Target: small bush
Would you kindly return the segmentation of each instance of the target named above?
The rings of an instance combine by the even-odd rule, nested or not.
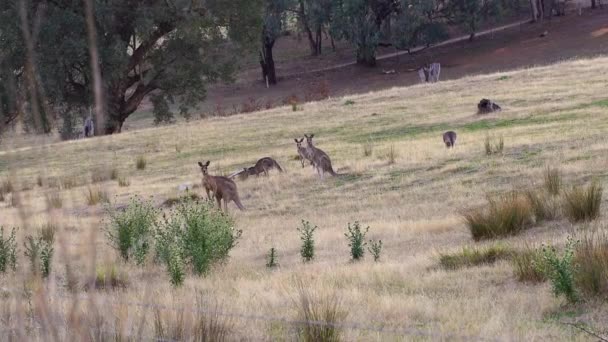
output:
[[[365,240],[365,236],[369,230],[369,226],[362,231],[360,223],[357,220],[352,226],[348,222],[347,233],[344,234],[348,241],[348,245],[350,248],[350,254],[353,261],[358,261],[364,257],[366,243]]]
[[[555,196],[559,195],[562,185],[562,178],[559,169],[547,167],[544,174],[544,186],[547,192],[552,195]]]
[[[269,251],[267,255],[267,260],[266,267],[271,268],[277,267],[278,266],[277,259],[276,250],[273,246]]]
[[[387,156],[389,166],[390,165],[394,164],[396,162],[397,154],[396,149],[395,151],[394,145],[391,145],[390,147]]]
[[[585,236],[576,247],[574,258],[574,263],[576,266],[575,273],[575,281],[577,288],[582,293],[589,296],[601,296],[608,299],[608,234],[589,235]]]
[[[531,226],[533,222],[533,211],[529,202],[526,198],[516,193],[510,193],[494,199],[488,197],[488,207],[469,211],[463,214],[465,222],[471,232],[473,239],[477,240],[515,235]]]
[[[382,249],[382,240],[369,240],[369,245],[368,250],[373,257],[375,262],[378,262],[380,258]]]
[[[480,248],[463,247],[462,252],[451,254],[440,254],[439,263],[441,267],[447,270],[454,270],[466,267],[494,264],[496,261],[501,260],[509,259],[513,253],[511,249],[501,245],[490,246],[492,247]]]
[[[373,145],[371,141],[367,141],[367,142],[363,144],[363,153],[364,157],[367,157],[372,156],[373,152]]]
[[[518,280],[522,282],[539,283],[547,280],[547,273],[542,250],[537,248],[526,247],[524,250],[514,253],[511,259],[515,274]]]
[[[102,290],[108,289],[113,290],[124,288],[126,288],[128,284],[127,274],[119,270],[116,265],[112,264],[107,264],[97,267],[94,284],[95,289]]]
[[[145,157],[146,156],[141,155],[137,157],[136,162],[136,169],[139,170],[143,170],[145,169],[147,165],[147,161]]]
[[[351,100],[346,100],[344,103],[345,106],[350,106],[355,104],[355,101]]]
[[[551,198],[547,198],[545,195],[541,194],[533,190],[529,190],[525,192],[526,197],[527,197],[533,211],[536,222],[539,223],[543,221],[547,221],[554,220],[558,215],[557,205],[555,203]]]
[[[345,319],[347,315],[346,311],[342,309],[340,299],[335,295],[322,298],[310,292],[309,287],[300,281],[297,285],[298,295],[298,299],[294,302],[298,313],[297,319],[306,323],[300,324],[296,327],[299,340],[309,342],[336,342],[341,340],[342,330],[336,326],[341,320]]]
[[[118,183],[119,187],[129,187],[131,183],[130,182],[126,177],[119,177],[118,179]]]
[[[88,186],[87,191],[86,190],[85,195],[88,206],[92,206],[96,205],[100,203],[108,203],[110,202],[109,195],[103,190],[99,188],[92,187]]]
[[[575,285],[574,277],[576,269],[574,262],[574,255],[576,246],[576,242],[569,237],[563,256],[560,257],[554,247],[543,247],[542,251],[544,262],[546,265],[547,275],[552,284],[553,293],[557,297],[563,294],[570,303],[574,303],[579,300],[579,296],[576,290]]]
[[[52,259],[54,254],[54,246],[53,248],[55,232],[55,227],[51,225],[47,225],[39,230],[36,238],[30,235],[26,236],[24,244],[25,250],[24,254],[29,260],[32,268],[32,272],[36,275],[40,271],[43,278],[47,278],[50,274],[51,270]]]
[[[196,275],[205,275],[213,264],[224,262],[229,257],[229,252],[236,244],[243,232],[234,229],[234,223],[231,217],[215,210],[212,203],[208,202],[202,204],[194,201],[181,201],[157,227],[156,242],[156,249],[157,259],[164,262],[172,279],[178,279],[180,272],[184,269],[181,265],[190,264]]]
[[[315,252],[314,239],[313,235],[315,230],[319,227],[316,226],[312,226],[308,221],[302,220],[302,227],[297,229],[300,234],[300,238],[302,242],[302,245],[300,249],[300,254],[304,262],[308,262],[314,259]]]
[[[51,192],[46,195],[46,199],[47,205],[49,208],[58,209],[62,208],[63,204],[63,200],[60,193],[58,192]]]
[[[571,222],[590,221],[599,217],[603,189],[599,183],[594,182],[586,188],[575,186],[564,192],[564,213]]]
[[[12,229],[10,234],[6,238],[4,235],[4,227],[0,226],[0,273],[4,273],[10,268],[16,270],[17,261],[16,256],[17,252],[16,233],[16,228]]]
[[[124,212],[109,210],[109,222],[106,227],[106,235],[109,241],[111,247],[119,251],[120,255],[126,262],[133,257],[139,265],[143,264],[149,251],[152,239],[153,226],[155,226],[157,217],[157,211],[150,202],[144,201],[137,198],[133,198]]]

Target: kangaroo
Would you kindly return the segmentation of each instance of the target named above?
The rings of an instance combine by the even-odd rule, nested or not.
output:
[[[337,176],[338,175],[333,169],[329,156],[323,151],[315,147],[312,140],[314,136],[314,133],[309,136],[305,134],[307,142],[307,149],[312,158],[312,162],[319,175],[323,179],[325,171],[333,176]]]
[[[304,140],[304,138],[299,139],[301,140],[295,139],[293,140],[296,142],[298,154],[299,154],[301,162],[303,169],[305,166],[305,160],[308,160],[313,167],[314,167],[312,159],[312,157],[309,152],[309,151],[306,147],[302,147],[302,143]]]
[[[447,148],[453,148],[456,142],[457,136],[455,132],[453,131],[448,131],[443,134],[443,140]]]
[[[490,100],[483,98],[478,104],[478,114],[485,114],[497,111],[501,111],[501,107],[497,104]]]
[[[268,170],[275,168],[282,174],[283,170],[278,163],[273,158],[267,157],[259,159],[253,167],[244,168],[242,172],[239,175],[239,179],[243,180],[249,178],[247,177],[252,175],[259,176],[259,174],[263,173],[268,177]]]
[[[203,174],[202,184],[207,194],[207,198],[211,201],[211,194],[213,194],[220,210],[222,209],[221,202],[222,198],[224,201],[224,211],[228,213],[228,202],[233,201],[240,210],[245,210],[244,206],[241,204],[236,185],[232,180],[226,177],[209,175],[208,171],[208,167],[210,164],[210,160],[205,163],[199,162],[198,164],[200,167]]]

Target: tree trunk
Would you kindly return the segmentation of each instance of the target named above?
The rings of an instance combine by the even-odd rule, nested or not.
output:
[[[591,9],[596,9],[596,0],[591,0]]]
[[[317,43],[314,38],[312,31],[309,26],[305,10],[304,0],[299,0],[299,9],[298,13],[299,19],[306,34],[309,42],[310,50],[311,55],[314,56],[318,55]]]
[[[273,53],[272,48],[273,50],[274,41],[270,41],[266,39],[263,40],[263,45],[262,58],[260,62],[262,67],[263,76],[268,79],[268,84],[273,85],[277,83],[275,66],[273,57]]]
[[[103,131],[99,130],[98,129],[95,133],[96,135],[100,135],[104,134],[107,135],[111,134],[120,133],[122,129],[125,119],[119,116],[109,116],[106,120],[105,124],[105,128]]]
[[[469,42],[473,42],[473,41],[475,37],[475,32],[471,32],[468,39]]]
[[[538,13],[537,0],[530,0],[530,4],[532,19],[532,21],[536,22],[538,19]]]
[[[321,55],[322,53],[322,40],[323,42],[322,35],[322,28],[320,25],[317,29],[316,38],[316,55]]]
[[[365,66],[372,67],[376,66],[376,62],[375,47],[372,47],[363,45],[359,45],[357,49],[357,64],[363,65]]]

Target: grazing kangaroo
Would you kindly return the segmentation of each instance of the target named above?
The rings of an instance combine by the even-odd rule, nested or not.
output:
[[[214,196],[220,210],[222,209],[221,202],[222,198],[224,201],[224,211],[228,212],[228,202],[233,201],[240,210],[246,210],[240,201],[236,185],[232,180],[226,177],[209,175],[208,171],[208,167],[210,164],[210,160],[205,163],[199,162],[198,164],[200,167],[203,174],[202,184],[206,191],[208,200],[211,200],[211,192]]]
[[[267,157],[259,159],[253,167],[244,168],[242,173],[238,174],[240,179],[245,179],[252,175],[259,176],[259,174],[263,173],[268,177],[268,170],[275,168],[282,174],[283,170],[278,163],[273,158]]]
[[[319,175],[323,179],[325,171],[333,176],[337,176],[338,175],[333,169],[329,156],[323,151],[315,147],[312,140],[314,136],[314,133],[309,136],[305,134],[307,142],[307,148],[308,152],[312,158],[312,162]]]
[[[499,111],[501,111],[501,107],[497,104],[490,100],[483,98],[478,104],[478,114],[485,114],[494,112]]]
[[[453,148],[455,145],[457,137],[456,133],[453,131],[448,131],[443,134],[443,140],[447,148]]]
[[[312,159],[312,157],[309,152],[309,151],[306,147],[302,147],[302,143],[304,140],[304,138],[299,139],[301,140],[295,139],[293,140],[296,142],[298,154],[299,154],[302,166],[303,169],[305,165],[305,160],[308,160],[313,167],[314,167]]]

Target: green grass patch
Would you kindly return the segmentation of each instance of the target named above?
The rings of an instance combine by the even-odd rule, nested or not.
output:
[[[456,270],[460,268],[494,264],[496,261],[509,259],[513,255],[513,251],[509,248],[503,245],[495,245],[489,247],[479,248],[463,247],[462,251],[450,254],[441,254],[439,258],[439,264],[443,269],[450,270]]]

